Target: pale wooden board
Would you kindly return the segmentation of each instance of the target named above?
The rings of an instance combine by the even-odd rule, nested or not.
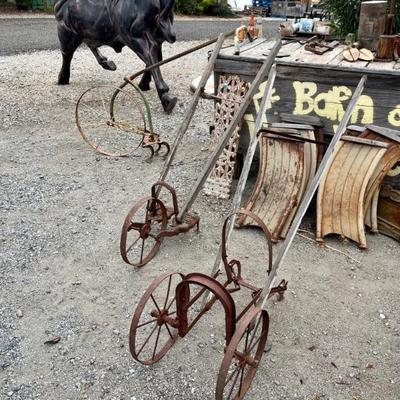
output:
[[[369,62],[360,60],[352,63],[343,60],[342,52],[348,47],[344,45],[340,45],[328,52],[322,55],[317,55],[304,49],[304,45],[296,41],[283,45],[278,57],[283,60],[300,64],[319,65],[328,65],[342,67],[345,69],[369,70],[378,71],[390,71],[395,69],[395,62]],[[256,40],[243,46],[241,55],[235,56],[239,60],[248,61],[252,60],[256,61],[260,61],[264,60],[269,51],[272,47],[274,42],[269,40],[261,39]],[[222,50],[220,54],[228,57],[233,56],[234,48],[230,47]]]
[[[394,68],[395,62],[379,62],[373,61],[375,62],[371,62],[368,66],[368,69],[373,70],[394,70]]]

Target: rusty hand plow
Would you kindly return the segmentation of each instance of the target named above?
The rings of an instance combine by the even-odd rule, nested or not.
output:
[[[238,260],[229,258],[227,253],[226,236],[228,222],[234,215],[230,215],[226,220],[222,230],[222,261],[225,271],[225,276],[221,284],[218,279],[222,275],[219,271],[210,276],[200,273],[192,273],[185,275],[176,272],[163,274],[153,282],[142,297],[135,311],[131,324],[129,341],[131,354],[135,360],[145,365],[151,365],[162,359],[176,342],[179,337],[185,337],[208,311],[218,302],[222,305],[225,315],[225,354],[219,371],[216,389],[216,399],[242,399],[250,387],[255,375],[265,348],[269,329],[269,317],[267,311],[254,306],[260,299],[262,289],[244,279],[242,275],[242,263]],[[266,242],[267,253],[266,262],[268,275],[272,268],[272,241],[268,230],[261,220],[252,212],[241,210],[236,214],[244,214],[255,221],[261,229]],[[237,310],[233,295],[243,289],[248,291],[250,300],[241,311]],[[282,299],[283,294],[287,287],[287,282],[283,281],[270,291],[269,297],[276,294]],[[201,298],[209,293],[208,301],[200,307]]]
[[[162,140],[159,134],[154,132],[152,115],[150,107],[145,95],[136,83],[135,79],[147,72],[206,47],[218,41],[218,37],[148,67],[124,79],[123,83],[117,87],[106,85],[95,86],[85,91],[77,101],[75,112],[76,124],[84,141],[98,153],[104,155],[114,157],[124,157],[132,155],[139,147],[150,150],[150,158],[159,152],[161,148],[165,147],[164,156],[169,155],[170,147],[168,143]],[[231,36],[234,31],[223,34],[223,37]],[[133,91],[125,90],[128,85]]]
[[[211,72],[224,40],[224,35],[221,33],[189,107],[181,125],[178,130],[175,141],[158,182],[152,187],[150,195],[138,201],[128,214],[123,225],[120,242],[120,250],[123,260],[129,264],[140,267],[148,263],[157,253],[164,238],[178,235],[187,232],[196,226],[199,227],[199,215],[189,211],[194,203],[215,164],[242,118],[262,82],[269,73],[271,69],[276,56],[282,44],[278,40],[260,69],[250,88],[247,92],[239,109],[235,114],[225,131],[219,144],[211,156],[191,192],[188,199],[182,208],[178,208],[178,200],[175,190],[165,182],[168,172],[180,143],[189,126],[200,98]],[[165,205],[160,198],[160,191],[169,191],[169,196],[172,200],[171,205]]]
[[[151,365],[162,359],[180,337],[185,337],[202,317],[218,302],[222,304],[225,316],[225,348],[223,360],[219,370],[215,394],[216,400],[243,399],[248,391],[259,367],[267,340],[270,320],[266,307],[267,299],[276,293],[281,300],[288,284],[284,279],[275,287],[278,272],[298,230],[301,222],[323,177],[328,169],[336,147],[345,132],[348,123],[365,86],[366,76],[363,76],[356,89],[339,126],[327,150],[309,187],[306,191],[284,242],[280,248],[274,262],[272,258],[272,242],[270,233],[260,218],[250,211],[241,210],[230,215],[223,224],[221,247],[211,274],[193,273],[185,275],[178,273],[167,273],[156,279],[144,294],[135,311],[130,330],[130,350],[134,359],[145,365]],[[238,259],[229,259],[227,248],[237,215],[245,215],[253,220],[261,229],[266,240],[268,252],[267,259],[266,280],[262,289],[244,279],[242,275],[242,264]],[[240,201],[257,143],[257,135],[254,135],[249,148],[234,200],[234,205]],[[268,84],[256,123],[256,129],[260,130],[275,76],[275,68],[270,73]],[[237,313],[234,294],[244,288],[250,292],[250,300],[241,311]],[[218,280],[224,268],[225,278],[222,284]]]

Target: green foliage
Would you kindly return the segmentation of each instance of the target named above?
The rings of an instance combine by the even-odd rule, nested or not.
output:
[[[349,33],[353,33],[357,34],[359,23],[360,12],[360,8],[362,0],[322,0],[320,4],[321,8],[330,15],[330,18],[333,26],[336,30],[336,32],[339,36],[343,38]]]
[[[199,0],[176,0],[175,6],[175,10],[177,13],[186,14],[192,15],[197,13],[198,11]]]
[[[32,0],[16,0],[16,5],[19,10],[28,10],[32,9]]]
[[[220,16],[225,17],[233,15],[233,14],[228,5],[226,0],[176,0],[175,9],[177,13],[192,15],[198,15],[202,14]]]
[[[357,34],[359,25],[361,3],[366,0],[322,0],[320,5],[330,16],[333,27],[335,28],[338,35],[343,38],[349,33],[353,33]],[[397,0],[398,5],[396,23],[397,31],[400,32],[400,0]],[[390,0],[388,0],[388,7],[390,4]]]

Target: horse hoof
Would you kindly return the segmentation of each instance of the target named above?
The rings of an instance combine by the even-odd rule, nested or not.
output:
[[[69,83],[69,77],[67,77],[59,76],[58,80],[58,84],[61,85],[68,85]]]
[[[138,85],[141,91],[149,91],[150,89],[150,83],[148,82],[143,82],[145,83],[140,82],[139,85]]]
[[[167,93],[164,93],[161,97],[161,101],[165,112],[168,114],[170,114],[173,110],[177,102],[178,98]]]
[[[117,69],[116,64],[112,61],[110,60],[106,60],[101,62],[101,66],[106,70],[115,71]]]

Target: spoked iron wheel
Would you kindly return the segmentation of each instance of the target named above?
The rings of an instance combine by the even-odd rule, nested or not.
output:
[[[131,354],[134,359],[142,364],[149,365],[153,364],[163,358],[168,351],[173,345],[178,337],[178,333],[176,319],[176,303],[175,288],[182,279],[182,275],[177,273],[167,273],[156,279],[147,290],[140,301],[137,307],[131,324],[129,340]]]
[[[250,387],[259,366],[267,340],[269,323],[269,318],[267,312],[258,308],[253,308],[246,313],[235,332],[226,350],[224,358],[219,372],[216,390],[216,400],[238,400],[243,399]]]
[[[157,253],[161,245],[163,238],[157,237],[161,232],[166,229],[168,221],[167,215],[167,211],[163,203],[158,199],[147,197],[138,201],[128,214],[123,224],[120,242],[120,249],[121,255],[124,261],[129,264],[137,267],[141,267],[147,264]]]
[[[122,157],[131,155],[143,142],[143,136],[146,130],[146,120],[139,95],[111,86],[96,86],[84,92],[79,99],[76,106],[76,124],[83,139],[97,152],[104,155],[116,157]],[[113,98],[113,113],[111,117],[111,102]],[[117,92],[117,98],[112,96]]]

